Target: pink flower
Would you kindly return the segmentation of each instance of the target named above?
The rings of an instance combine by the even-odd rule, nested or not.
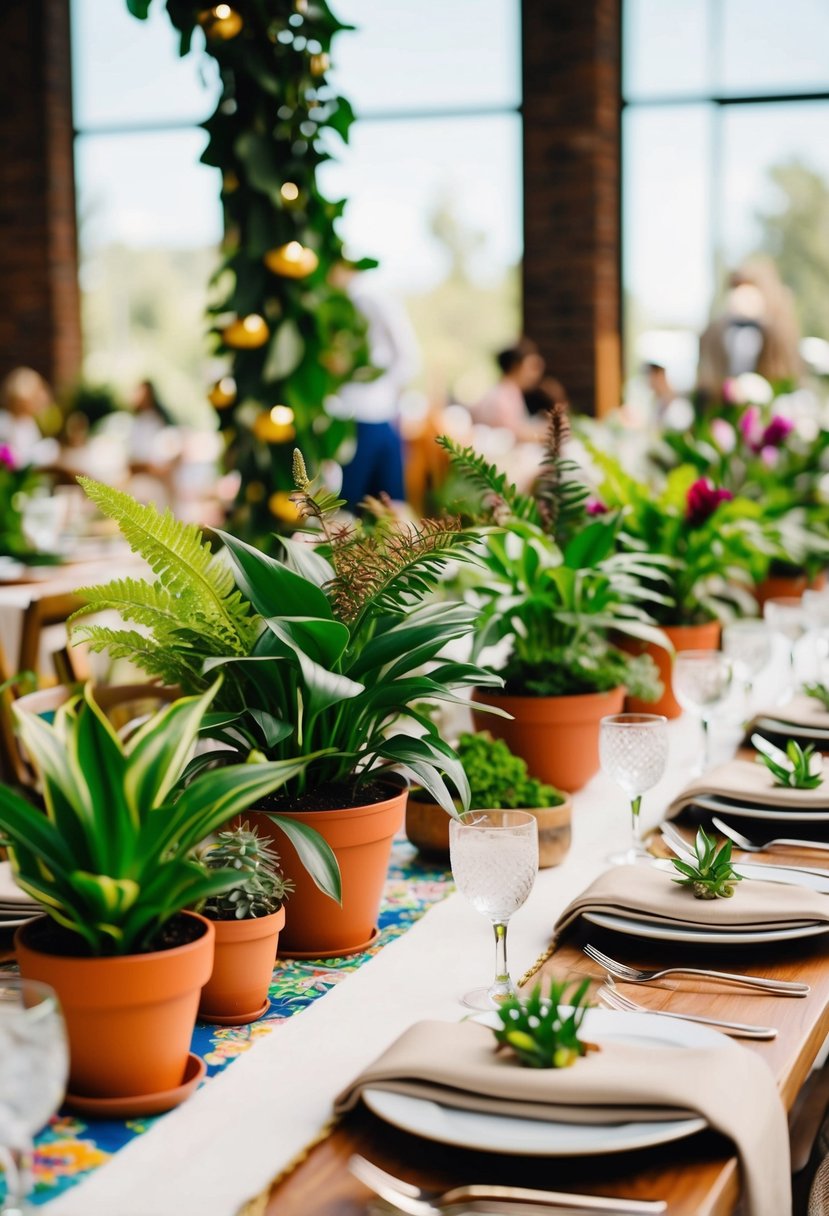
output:
[[[590,497],[585,504],[586,513],[591,516],[600,516],[608,513],[609,509],[602,501],[595,497]]]
[[[767,447],[779,448],[793,429],[794,423],[781,415],[774,415],[764,430],[760,439],[760,446],[763,450]]]
[[[745,442],[755,450],[758,450],[756,446],[762,435],[762,428],[759,407],[752,405],[745,410],[739,420],[739,428]]]
[[[735,378],[729,377],[724,380],[722,386],[722,397],[724,402],[728,404],[738,404],[741,400],[738,383]]]
[[[731,492],[725,489],[715,487],[708,478],[700,478],[691,485],[688,491],[686,499],[686,520],[693,527],[701,526],[717,509],[721,502],[732,500],[733,496]]]
[[[773,468],[777,465],[780,455],[778,447],[771,445],[763,445],[759,452],[760,458],[763,464],[768,468]]]
[[[712,436],[720,451],[725,453],[729,453],[733,451],[736,445],[736,434],[734,429],[731,424],[724,419],[720,418],[714,418],[711,424],[711,430]]]
[[[7,445],[0,445],[0,464],[10,470],[16,469],[17,463],[13,453]]]

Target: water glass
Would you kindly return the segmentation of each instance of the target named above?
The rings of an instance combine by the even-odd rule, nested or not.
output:
[[[763,607],[764,617],[771,629],[780,634],[786,640],[788,655],[789,677],[789,686],[782,696],[783,701],[790,699],[796,689],[795,656],[795,645],[806,633],[806,619],[801,599],[797,597],[777,597],[766,600]]]
[[[747,704],[750,702],[754,681],[771,660],[773,651],[773,635],[768,625],[762,621],[750,619],[734,621],[724,627],[722,645],[723,652],[732,662],[735,674],[742,683]]]
[[[608,860],[614,864],[633,864],[643,852],[638,827],[642,796],[660,780],[665,771],[668,755],[668,741],[667,720],[664,716],[640,713],[623,713],[604,717],[600,724],[599,748],[602,771],[622,787],[630,802],[632,829],[632,845],[623,852],[611,854]]]
[[[26,1200],[29,1188],[29,1165],[33,1149],[33,1138],[59,1106],[64,1094],[68,1073],[68,1051],[63,1020],[55,993],[47,985],[0,973],[0,1160],[5,1170],[6,1196],[0,1213],[4,1216],[18,1216],[31,1210]]]
[[[706,650],[687,650],[676,653],[673,669],[672,684],[674,694],[681,707],[700,718],[703,735],[703,752],[701,764],[694,769],[697,775],[710,766],[710,719],[728,698],[732,687],[733,673],[732,661],[720,651]]]
[[[538,831],[536,818],[528,812],[513,810],[468,811],[449,824],[451,868],[457,888],[474,907],[491,921],[494,929],[496,952],[495,977],[492,986],[474,990],[463,997],[463,1003],[469,1008],[490,1010],[516,994],[507,963],[507,927],[511,916],[528,898],[538,872]]]

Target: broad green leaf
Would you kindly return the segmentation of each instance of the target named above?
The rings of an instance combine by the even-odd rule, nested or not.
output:
[[[284,616],[314,616],[333,621],[333,612],[327,598],[319,588],[278,561],[222,531],[216,530],[226,547],[236,573],[238,585],[260,615],[266,618]]]
[[[302,864],[315,884],[321,891],[341,904],[342,900],[341,876],[336,857],[325,839],[310,826],[277,813],[266,812],[275,824],[287,837],[293,845]]]

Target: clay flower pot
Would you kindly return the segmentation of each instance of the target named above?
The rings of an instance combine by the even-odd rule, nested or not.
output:
[[[657,666],[664,688],[662,696],[656,701],[650,702],[634,697],[626,697],[625,708],[628,712],[659,714],[673,720],[681,715],[682,709],[672,691],[673,654],[662,647],[625,638],[616,644],[631,654],[649,653]],[[676,651],[692,649],[701,650],[715,650],[719,646],[721,623],[715,619],[698,625],[671,625],[661,627]]]
[[[29,922],[16,931],[15,946],[22,976],[46,983],[57,992],[66,1024],[70,1054],[69,1091],[74,1095],[92,1098],[130,1098],[177,1090],[184,1078],[201,989],[211,975],[214,949],[214,928],[212,922],[190,911],[180,914],[199,923],[199,937],[183,945],[150,953],[103,958],[73,957],[47,952],[39,946],[45,926],[53,924],[46,916]]]
[[[756,585],[754,593],[758,603],[761,608],[768,599],[777,598],[800,598],[806,589],[820,589],[826,585],[826,573],[821,573],[811,579],[803,572],[798,574],[788,575],[771,575]]]
[[[511,751],[524,759],[532,776],[561,789],[573,791],[582,787],[599,769],[599,725],[602,717],[620,712],[624,701],[624,689],[620,687],[606,692],[554,697],[513,696],[496,694],[489,689],[473,691],[472,713],[475,730],[488,730],[494,737],[504,739]],[[511,720],[480,712],[473,707],[476,700],[502,709],[513,716]]]
[[[385,800],[365,806],[345,809],[300,811],[280,811],[280,815],[306,824],[319,832],[335,852],[342,876],[342,906],[322,893],[312,881],[287,838],[276,828],[268,817],[259,813],[247,813],[246,818],[262,837],[271,839],[280,856],[283,873],[296,884],[290,899],[290,914],[279,944],[279,956],[330,957],[359,952],[369,946],[377,931],[377,919],[387,873],[393,839],[403,825],[407,788],[401,778],[395,783],[384,778],[390,796]]]
[[[269,989],[276,957],[279,935],[285,923],[285,907],[269,915],[246,919],[212,920],[215,931],[215,953],[212,975],[202,991],[198,1014],[200,1020],[227,1025],[242,1025],[257,1020],[267,1010]]]
[[[410,795],[406,810],[406,836],[426,856],[449,862],[449,816],[438,803],[418,800],[414,795]],[[568,795],[564,802],[556,806],[543,808],[520,808],[535,816],[538,823],[539,851],[539,868],[549,868],[559,864],[569,851],[571,837],[572,799]]]

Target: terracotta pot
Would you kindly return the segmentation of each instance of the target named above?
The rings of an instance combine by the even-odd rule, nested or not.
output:
[[[406,833],[408,838],[424,855],[449,862],[449,826],[450,818],[439,804],[426,801],[421,801],[410,795],[406,810]],[[567,795],[564,802],[555,807],[541,808],[524,808],[538,820],[539,848],[539,868],[550,868],[560,863],[568,852],[571,841],[572,800]]]
[[[44,952],[37,947],[38,930],[48,919],[41,917],[19,928],[14,939],[17,957],[23,977],[44,982],[57,992],[66,1024],[70,1053],[69,1092],[91,1098],[125,1098],[149,1095],[176,1089],[183,1082],[201,991],[212,970],[215,934],[212,922],[189,911],[183,916],[197,920],[202,931],[199,937],[185,945],[145,954],[100,958],[71,957]]]
[[[247,1024],[261,1016],[266,1005],[276,957],[279,935],[285,924],[285,907],[269,915],[248,919],[212,921],[215,931],[215,953],[212,975],[202,991],[199,1007],[199,1019],[209,1022],[218,1017],[222,1024]]]
[[[758,603],[761,608],[768,599],[777,598],[800,598],[806,589],[822,589],[826,584],[826,574],[822,572],[810,580],[809,576],[805,572],[793,575],[771,575],[756,585],[754,593]]]
[[[683,711],[672,692],[672,677],[673,653],[651,643],[644,643],[628,638],[616,639],[620,648],[631,654],[649,653],[657,666],[664,688],[662,696],[656,701],[650,702],[634,697],[626,697],[625,709],[630,712],[660,714],[672,719],[679,717]],[[676,625],[662,626],[663,631],[672,643],[675,651],[694,649],[705,650],[715,650],[719,646],[721,623],[715,619],[698,625]]]
[[[532,776],[561,789],[572,791],[579,789],[599,770],[599,724],[602,717],[620,712],[624,701],[624,689],[620,687],[607,692],[555,697],[512,696],[495,694],[490,689],[473,691],[473,700],[499,707],[512,715],[513,721],[483,713],[471,707],[475,730],[488,730],[494,737],[504,739],[511,751],[524,759]]]
[[[267,816],[248,812],[245,817],[261,836],[270,839],[280,856],[284,875],[295,883],[286,930],[280,936],[279,953],[286,956],[301,954],[313,957],[331,957],[369,944],[376,929],[378,913],[387,874],[393,838],[403,825],[407,791],[403,779],[390,786],[390,798],[365,806],[345,809],[284,812],[285,816],[315,829],[324,837],[336,855],[342,877],[342,907],[319,890],[308,875],[291,844]]]

